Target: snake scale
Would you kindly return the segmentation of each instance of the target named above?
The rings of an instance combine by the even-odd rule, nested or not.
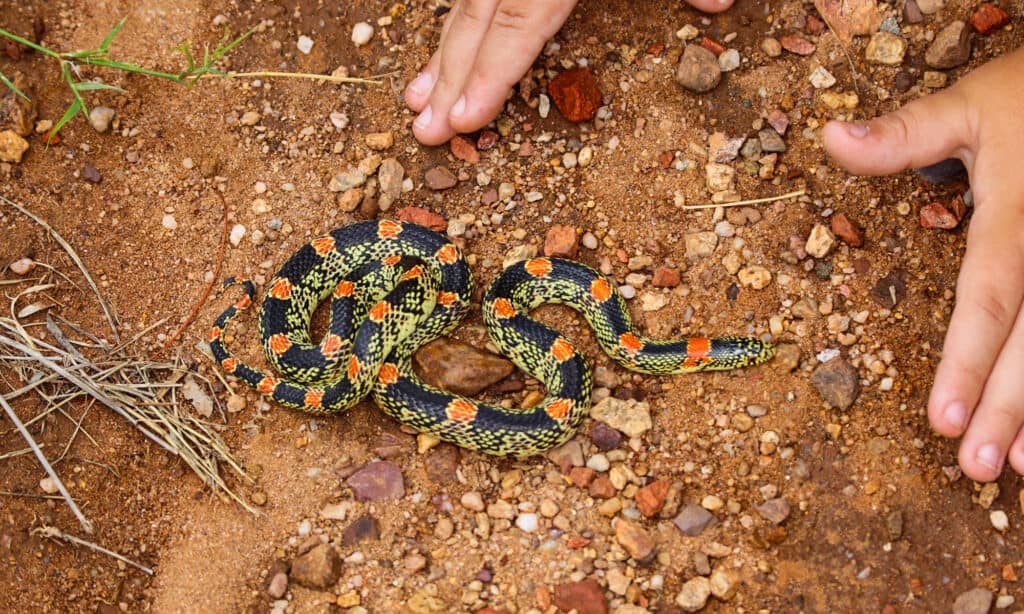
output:
[[[225,329],[230,321],[255,301],[256,285],[244,278],[229,278],[224,285],[241,284],[246,294],[219,316],[209,335],[211,351],[223,369],[277,403],[315,414],[340,413],[368,395],[391,417],[421,432],[430,433],[459,446],[491,454],[524,457],[556,447],[571,437],[589,410],[592,382],[590,367],[571,340],[529,316],[530,311],[546,302],[564,304],[583,314],[603,350],[622,367],[645,373],[667,374],[738,368],[763,363],[775,353],[771,344],[749,337],[688,338],[676,341],[659,341],[643,337],[634,328],[624,301],[613,284],[590,267],[571,260],[543,257],[524,260],[507,267],[486,291],[481,311],[492,342],[518,366],[547,387],[545,401],[528,409],[508,409],[446,392],[422,382],[411,367],[414,350],[456,328],[468,311],[472,287],[471,271],[460,249],[441,235],[418,225],[394,220],[375,220],[342,227],[299,248],[268,283],[259,318],[259,336],[268,361],[281,373],[279,377],[260,371],[234,356],[224,345]],[[311,340],[308,327],[315,308],[332,297],[329,330],[318,343]]]

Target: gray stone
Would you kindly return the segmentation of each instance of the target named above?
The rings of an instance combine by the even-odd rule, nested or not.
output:
[[[677,82],[687,89],[696,93],[704,93],[716,87],[720,81],[722,72],[716,57],[711,51],[697,45],[687,45],[684,50],[677,69],[676,76]]]
[[[848,409],[855,401],[859,394],[860,386],[857,370],[844,359],[837,357],[817,367],[811,377],[811,383],[823,400],[831,406],[843,410]]]
[[[954,601],[952,609],[953,614],[986,614],[990,611],[993,599],[993,595],[991,591],[982,587],[978,587],[960,594]]]
[[[959,66],[967,62],[970,58],[971,44],[971,31],[963,21],[956,20],[941,30],[935,37],[925,54],[925,61],[930,67],[938,69],[947,69]]]
[[[332,546],[325,544],[320,544],[293,560],[291,568],[291,577],[300,585],[317,590],[326,590],[333,586],[341,576],[343,561]]]
[[[717,524],[717,520],[715,516],[702,506],[695,504],[689,504],[683,508],[673,521],[677,528],[684,534],[691,537],[699,536],[706,529]]]

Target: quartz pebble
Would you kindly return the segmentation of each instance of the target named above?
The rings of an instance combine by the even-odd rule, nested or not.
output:
[[[359,22],[354,25],[352,29],[351,39],[357,48],[364,45],[370,41],[374,33],[374,29],[369,23],[363,22]]]

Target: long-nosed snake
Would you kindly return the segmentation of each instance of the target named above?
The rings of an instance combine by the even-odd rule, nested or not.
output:
[[[460,249],[441,235],[414,224],[379,219],[343,227],[310,242],[295,253],[269,282],[259,318],[259,335],[268,360],[283,376],[267,375],[231,355],[222,341],[227,323],[254,302],[255,286],[251,281],[233,277],[224,284],[242,283],[247,295],[219,316],[209,336],[211,351],[222,368],[277,403],[317,414],[340,413],[369,393],[383,410],[401,423],[464,447],[496,455],[529,456],[559,445],[572,436],[589,409],[592,384],[590,369],[572,341],[557,331],[529,317],[529,311],[544,303],[561,303],[579,311],[593,329],[600,346],[619,364],[634,371],[665,374],[738,368],[762,363],[774,354],[772,345],[750,337],[690,338],[677,341],[659,341],[642,337],[634,328],[622,297],[611,283],[588,266],[570,260],[540,257],[511,264],[490,286],[482,303],[484,320],[493,343],[520,368],[547,386],[546,400],[530,409],[510,409],[449,393],[423,383],[412,369],[411,356],[418,347],[453,330],[467,313],[472,287],[472,275]],[[308,329],[314,309],[332,296],[330,329],[318,343],[311,342]]]

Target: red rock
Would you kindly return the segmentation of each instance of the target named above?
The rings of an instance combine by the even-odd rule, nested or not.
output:
[[[565,613],[574,610],[579,614],[608,614],[608,606],[602,588],[595,578],[586,578],[578,582],[571,582],[558,585],[555,589],[553,603]]]
[[[658,155],[658,160],[660,165],[662,169],[668,169],[671,165],[674,159],[674,151],[665,151]]]
[[[783,48],[792,53],[803,56],[807,56],[813,54],[815,50],[815,45],[809,41],[797,35],[787,35],[780,38],[780,42]]]
[[[425,209],[418,207],[404,207],[396,210],[396,218],[402,221],[413,223],[426,227],[439,232],[447,230],[447,222],[444,217]]]
[[[1001,575],[1004,581],[1011,582],[1015,582],[1019,579],[1015,571],[1013,564],[1007,564],[1002,567],[1001,571]]]
[[[464,136],[460,135],[456,135],[451,139],[449,143],[452,154],[457,158],[474,165],[480,161],[480,155],[471,140]]]
[[[656,548],[656,543],[649,533],[640,525],[620,516],[615,522],[615,540],[637,561],[647,561],[654,555]]]
[[[671,486],[670,480],[664,479],[660,479],[639,489],[634,497],[640,512],[646,517],[652,517],[658,514],[665,504],[665,501]]]
[[[806,29],[809,34],[817,36],[825,32],[826,26],[824,22],[813,15],[808,15],[806,21]]]
[[[706,36],[702,36],[699,44],[702,47],[713,53],[717,57],[726,51],[726,47],[714,40]]]
[[[970,23],[980,34],[987,35],[993,31],[1004,26],[1009,22],[1010,18],[1009,14],[1001,8],[991,3],[983,3],[970,18]]]
[[[427,185],[430,189],[438,191],[447,189],[452,187],[457,184],[457,179],[453,173],[447,168],[443,166],[435,166],[424,173],[424,179]]]
[[[586,467],[573,467],[569,472],[569,478],[575,485],[581,488],[588,488],[596,474],[594,470]]]
[[[574,227],[563,225],[555,225],[547,232],[543,249],[544,256],[567,258],[573,258],[577,255],[578,245],[577,235]]]
[[[587,538],[580,536],[573,536],[568,538],[566,546],[571,549],[576,550],[586,546],[590,544],[591,540]]]
[[[956,228],[959,222],[955,215],[940,203],[934,202],[922,207],[920,211],[920,223],[922,227],[929,229],[935,228],[946,229],[952,229]]]
[[[665,49],[666,45],[663,43],[655,43],[650,45],[646,48],[647,53],[656,56],[661,56]]]
[[[665,267],[659,267],[655,272],[651,283],[656,287],[671,288],[678,286],[681,281],[680,274],[678,270]]]
[[[526,141],[521,144],[519,149],[517,153],[519,157],[528,157],[532,155],[534,150],[533,144],[529,141]]]
[[[890,604],[886,604],[883,608],[882,610],[882,614],[897,614],[897,610],[894,606]]]
[[[588,68],[576,68],[560,73],[549,83],[548,90],[552,101],[561,113],[568,121],[576,123],[592,120],[602,103],[602,95],[596,80]]]
[[[589,486],[589,493],[592,497],[606,499],[610,498],[616,494],[616,489],[607,476],[600,476],[591,482]]]
[[[483,130],[480,134],[477,140],[477,144],[476,145],[478,150],[485,151],[494,147],[499,139],[499,133],[489,130]]]
[[[836,235],[845,243],[854,247],[859,247],[863,245],[862,230],[843,213],[836,213],[831,220],[831,230]]]

